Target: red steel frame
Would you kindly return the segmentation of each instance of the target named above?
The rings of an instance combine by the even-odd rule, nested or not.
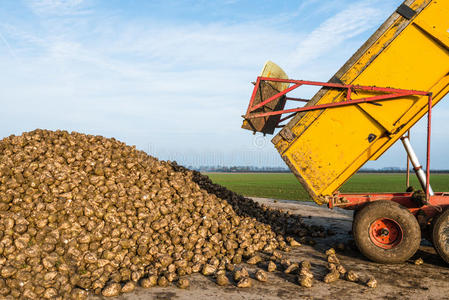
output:
[[[398,193],[342,194],[337,191],[334,197],[344,199],[337,204],[332,201],[328,204],[330,208],[337,206],[347,209],[357,209],[369,202],[381,200],[389,200],[397,202],[408,208],[412,213],[416,214],[420,211],[424,212],[426,216],[431,217],[440,211],[442,207],[449,206],[449,193],[436,193],[432,196],[429,195],[430,179],[430,149],[431,129],[432,107],[432,92],[369,86],[352,85],[324,82],[258,77],[256,82],[246,114],[242,117],[249,119],[279,115],[289,113],[289,115],[280,119],[277,125],[278,128],[284,127],[280,123],[295,116],[295,113],[319,110],[363,103],[373,103],[379,101],[389,100],[407,96],[428,96],[427,131],[426,175],[426,201],[425,205],[421,205],[412,199],[413,193]],[[318,86],[345,91],[346,89],[346,99],[345,101],[279,110],[270,112],[254,113],[254,111],[275,100],[283,96],[287,100],[303,102],[308,102],[309,100],[298,98],[286,97],[288,93],[303,85],[310,86]],[[256,94],[260,87],[260,83],[265,81],[268,82],[280,82],[293,84],[290,87],[265,100],[260,103],[254,105]],[[384,94],[358,99],[352,99],[352,94],[358,90],[363,91],[379,92]],[[409,179],[407,174],[407,184]]]

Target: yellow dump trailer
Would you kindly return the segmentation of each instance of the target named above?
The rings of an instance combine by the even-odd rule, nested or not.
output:
[[[319,203],[327,202],[330,196],[369,160],[376,160],[419,120],[427,113],[427,97],[408,96],[389,101],[370,103],[299,113],[274,137],[272,141],[284,160],[313,198]],[[449,90],[449,1],[416,0],[405,2],[371,37],[335,75],[329,82],[357,85],[386,87],[433,92],[433,105],[441,100]],[[346,94],[340,90],[322,88],[306,106],[337,102],[346,100]],[[359,92],[352,99],[374,96],[375,92]]]
[[[429,161],[431,110],[449,91],[449,0],[406,0],[328,82],[317,82],[289,79],[280,67],[268,61],[257,81],[244,120],[242,128],[271,135],[277,127],[283,127],[272,141],[283,159],[311,196],[317,203],[359,210],[354,221],[354,238],[361,252],[371,259],[380,262],[401,262],[413,255],[419,246],[422,228],[433,224],[433,242],[440,255],[449,263],[449,209],[449,198],[447,193],[434,193],[430,187],[429,168],[424,173],[405,135],[414,124],[427,114],[428,118],[428,146],[427,165]],[[399,139],[401,139],[425,193],[420,195],[415,192],[372,194],[339,194],[338,189],[369,160],[376,160]],[[292,91],[303,85],[323,86],[311,100],[288,97]],[[288,100],[308,102],[305,106],[294,108],[284,108]]]

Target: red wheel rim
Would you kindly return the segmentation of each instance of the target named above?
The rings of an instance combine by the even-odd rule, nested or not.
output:
[[[386,249],[391,249],[398,245],[402,240],[403,236],[403,232],[401,226],[395,221],[391,219],[385,218],[379,218],[373,222],[370,226],[369,231],[370,238],[373,243],[377,246]]]

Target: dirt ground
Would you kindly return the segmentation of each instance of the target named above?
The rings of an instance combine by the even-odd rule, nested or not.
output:
[[[332,228],[335,234],[324,238],[315,238],[316,244],[312,246],[306,244],[296,248],[286,255],[292,262],[299,262],[306,259],[312,263],[312,271],[315,276],[315,283],[313,287],[308,289],[300,286],[296,283],[296,275],[287,275],[279,271],[268,273],[269,278],[268,282],[264,283],[254,281],[254,287],[246,289],[240,289],[234,286],[222,287],[215,284],[212,278],[208,278],[198,274],[190,276],[191,286],[186,290],[181,290],[173,286],[166,288],[137,289],[132,293],[122,295],[113,299],[171,299],[175,300],[190,299],[230,299],[235,300],[242,299],[449,299],[449,268],[436,253],[430,243],[423,241],[419,250],[409,262],[395,265],[382,265],[370,262],[366,259],[352,246],[352,238],[350,234],[352,219],[352,212],[339,209],[332,210],[309,203],[290,201],[275,201],[268,199],[253,198],[276,208],[281,208],[303,216],[306,223]],[[374,289],[369,288],[362,284],[339,280],[331,284],[324,284],[323,279],[327,271],[324,251],[338,242],[346,243],[345,249],[337,253],[342,263],[347,269],[356,271],[363,278],[367,278],[370,274],[378,280],[378,287]],[[425,264],[419,265],[413,264],[413,259],[422,258]],[[249,265],[245,265],[250,272],[258,269]],[[92,300],[97,300],[103,297],[91,297]]]

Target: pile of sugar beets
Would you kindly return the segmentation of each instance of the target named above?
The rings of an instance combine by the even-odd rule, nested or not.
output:
[[[187,275],[197,272],[213,276],[219,284],[227,284],[226,271],[232,272],[240,287],[251,286],[246,270],[233,267],[243,261],[258,263],[265,257],[280,261],[282,257],[281,251],[287,251],[298,242],[286,236],[307,237],[324,235],[324,228],[306,226],[298,216],[265,207],[213,183],[205,176],[172,163],[161,161],[114,139],[63,131],[36,130],[17,136],[10,136],[0,141],[0,298],[86,299],[90,293],[106,296],[112,296],[131,291],[138,285],[145,287],[175,285],[183,289],[189,285]],[[302,281],[310,277],[306,262],[302,267]],[[255,276],[262,281],[267,277],[260,269]]]

